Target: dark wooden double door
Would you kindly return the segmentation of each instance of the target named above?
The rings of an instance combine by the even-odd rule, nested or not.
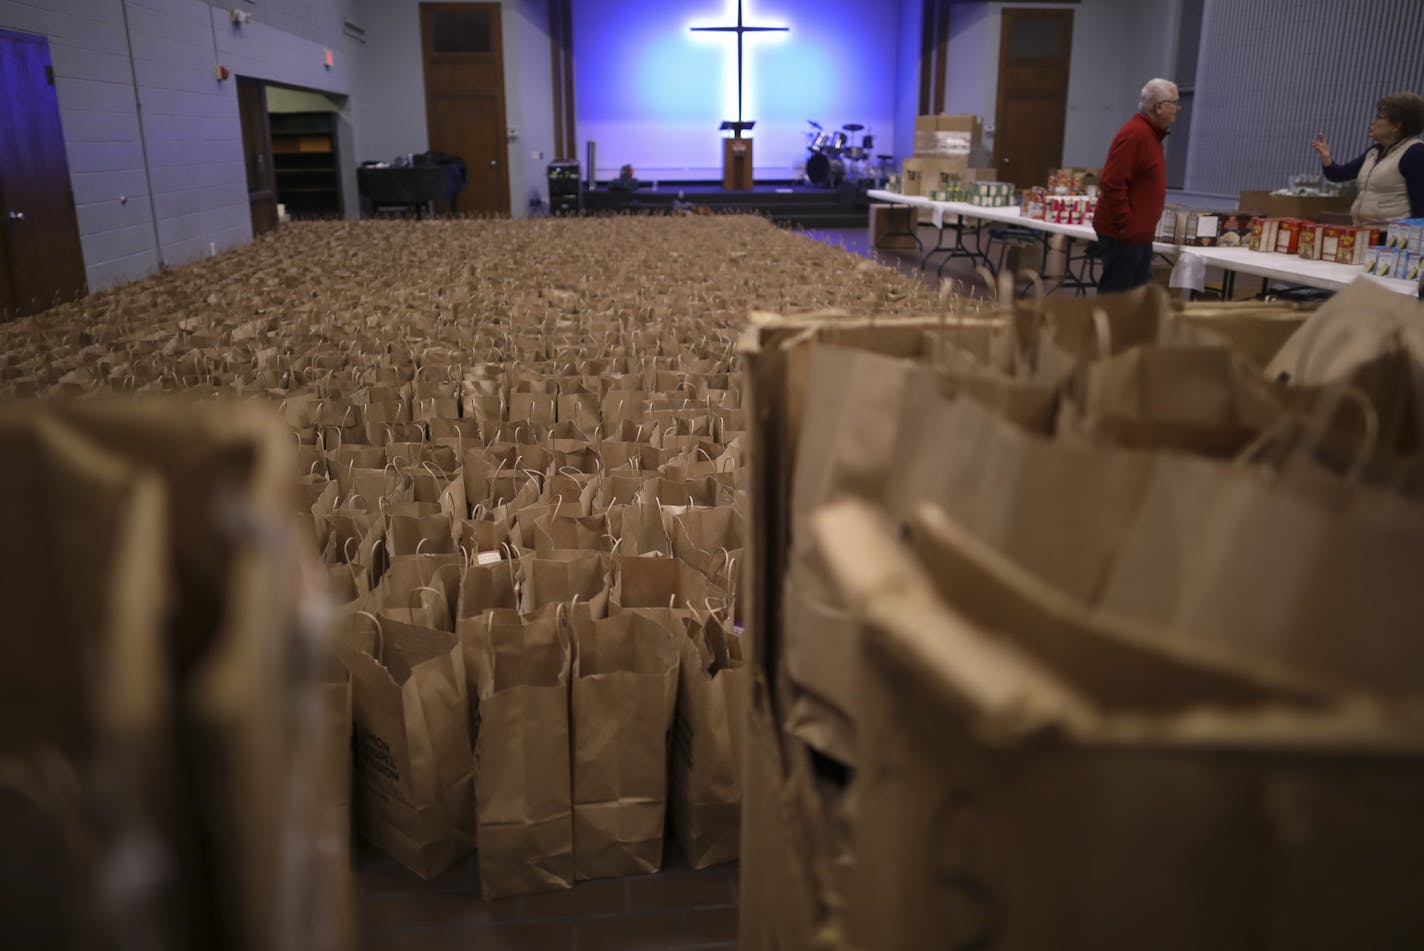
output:
[[[87,288],[80,240],[48,45],[44,38],[0,29],[0,320],[33,313],[86,294]]]

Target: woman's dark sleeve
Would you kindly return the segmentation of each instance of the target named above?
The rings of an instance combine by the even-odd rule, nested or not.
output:
[[[1424,218],[1424,143],[1416,143],[1407,150],[1400,160],[1399,169],[1405,180],[1411,211],[1411,217]]]
[[[1353,181],[1358,175],[1368,150],[1350,162],[1345,164],[1334,163],[1324,166],[1322,170],[1325,178],[1333,182]]]

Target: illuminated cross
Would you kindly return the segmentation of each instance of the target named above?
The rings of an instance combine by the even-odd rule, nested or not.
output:
[[[743,120],[743,34],[750,32],[787,32],[789,27],[746,26],[743,22],[743,9],[742,0],[737,1],[737,22],[735,26],[691,27],[692,32],[735,32],[737,40],[737,120],[734,129],[734,136],[740,138],[743,129],[747,127]]]

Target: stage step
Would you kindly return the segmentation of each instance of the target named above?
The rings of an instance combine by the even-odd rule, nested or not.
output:
[[[868,224],[868,206],[855,192],[780,183],[768,183],[746,191],[724,190],[717,184],[662,182],[658,189],[642,188],[635,191],[621,191],[599,188],[584,192],[585,213],[671,214],[697,206],[705,207],[716,213],[750,213],[768,215],[777,225],[802,227],[808,229],[858,227]]]

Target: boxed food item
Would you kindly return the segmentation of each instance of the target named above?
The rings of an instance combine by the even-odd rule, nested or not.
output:
[[[1159,220],[1154,240],[1159,242],[1179,244],[1183,243],[1188,212],[1180,206],[1168,205],[1164,210]]]
[[[1424,218],[1403,218],[1390,220],[1383,244],[1387,247],[1419,253],[1424,251]]]
[[[1272,248],[1276,253],[1291,254],[1298,254],[1300,234],[1302,230],[1309,222],[1299,218],[1283,218],[1275,219],[1274,240]]]
[[[1211,211],[1193,211],[1188,213],[1184,229],[1183,244],[1188,246],[1209,247],[1216,245],[1220,229],[1221,216],[1219,212]]]
[[[1409,251],[1404,251],[1405,258],[1402,268],[1402,277],[1406,280],[1418,283],[1424,278],[1424,265],[1420,264],[1424,261],[1424,256],[1417,252]]]
[[[1221,217],[1218,241],[1218,247],[1242,247],[1247,245],[1256,216],[1254,213],[1237,211],[1224,213]]]
[[[1298,253],[1301,258],[1309,260],[1319,260],[1321,256],[1321,249],[1323,241],[1323,233],[1325,226],[1309,221],[1302,229],[1299,241]]]
[[[1399,264],[1399,251],[1382,246],[1376,246],[1378,250],[1374,260],[1375,267],[1371,272],[1367,265],[1366,273],[1370,273],[1383,278],[1392,278],[1397,276],[1400,269]]]
[[[1031,219],[1044,220],[1045,214],[1046,190],[1042,187],[1037,186],[1025,189],[1020,193],[1020,212],[1022,217]]]
[[[1322,232],[1321,260],[1345,264],[1364,264],[1366,250],[1369,246],[1381,243],[1378,229],[1361,226],[1340,225],[1336,226],[1325,226]]]
[[[1366,249],[1364,260],[1364,269],[1366,274],[1372,274],[1376,273],[1378,265],[1378,258],[1381,248],[1377,246],[1371,246]]]

